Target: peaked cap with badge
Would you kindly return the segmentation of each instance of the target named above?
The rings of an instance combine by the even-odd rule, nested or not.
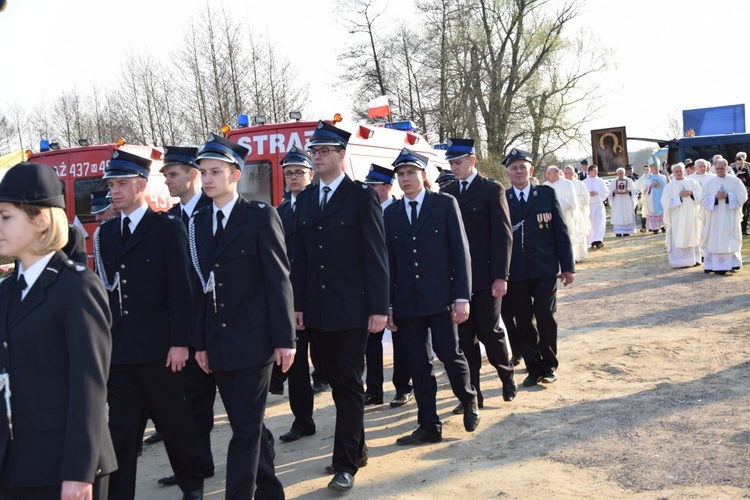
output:
[[[451,138],[448,141],[448,148],[446,151],[445,157],[446,161],[449,161],[475,154],[474,139]]]
[[[211,133],[208,138],[206,143],[200,148],[195,162],[199,164],[203,159],[215,159],[229,163],[234,165],[237,169],[242,170],[244,166],[246,158],[249,153],[248,149],[237,143]]]
[[[108,165],[105,170],[104,178],[132,178],[139,177],[147,179],[150,173],[151,160],[125,151],[119,150],[114,151]]]
[[[289,166],[295,165],[300,166],[307,168],[312,169],[312,161],[308,153],[300,149],[293,145],[288,152],[283,158],[280,163],[282,168]]]
[[[93,215],[103,212],[108,209],[111,205],[111,199],[112,198],[108,197],[109,191],[95,191],[90,194],[90,198],[91,208],[90,213]]]
[[[164,146],[163,164],[159,172],[163,172],[165,168],[173,165],[182,164],[198,169],[198,164],[196,163],[196,159],[198,152],[198,148],[192,147],[188,147]]]
[[[370,165],[370,169],[364,180],[364,184],[387,184],[392,185],[394,181],[395,171],[392,169],[378,165],[374,163]]]
[[[407,148],[403,148],[396,159],[393,163],[394,169],[395,170],[402,166],[411,165],[415,166],[423,170],[426,170],[429,159],[426,157],[415,152],[411,151]]]
[[[309,147],[314,146],[337,146],[346,149],[351,134],[341,129],[320,120],[317,125],[315,130],[309,142]]]
[[[503,165],[508,166],[512,162],[520,159],[525,161],[532,162],[531,154],[525,151],[515,148],[513,148],[505,158],[502,162]]]

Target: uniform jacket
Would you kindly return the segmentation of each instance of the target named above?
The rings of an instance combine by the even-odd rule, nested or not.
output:
[[[461,182],[455,182],[441,190],[454,196],[458,201],[471,254],[473,292],[490,289],[495,279],[507,279],[509,270],[512,248],[512,234],[504,187],[499,182],[477,174],[463,195],[460,195]]]
[[[517,281],[555,275],[561,270],[565,272],[574,272],[574,261],[568,229],[554,190],[548,186],[537,186],[532,184],[525,210],[523,209],[511,186],[506,192],[511,221],[514,229],[512,258],[510,266],[509,281]]]
[[[210,270],[215,273],[216,309],[211,291],[205,295],[200,284],[195,284],[196,292],[202,296],[202,304],[196,308],[198,325],[206,325],[203,329],[197,328],[196,350],[206,350],[208,354],[210,368],[215,371],[230,371],[267,364],[273,360],[275,348],[295,348],[295,337],[293,299],[282,226],[275,209],[269,205],[255,201],[250,202],[240,196],[227,220],[218,248],[213,238],[213,207],[207,207],[196,213],[193,218],[197,256],[204,279],[208,279]],[[195,280],[199,280],[197,272],[193,270]]]
[[[202,193],[192,213],[197,213],[200,209],[206,206],[212,205],[212,199],[205,194],[206,193]],[[177,203],[170,208],[167,213],[181,220],[182,220],[182,211],[180,203]],[[186,225],[186,231],[187,229],[187,223]]]
[[[11,275],[0,284],[0,370],[9,373],[14,439],[10,440],[4,396],[0,402],[0,469],[7,468],[10,487],[35,487],[58,485],[64,480],[93,482],[97,475],[107,475],[116,469],[116,461],[106,419],[106,383],[109,370],[111,347],[110,326],[111,318],[105,292],[97,277],[85,266],[73,263],[61,252],[56,252],[15,312],[7,310],[11,292],[19,292],[15,286],[16,274]]]
[[[328,201],[322,214],[319,207],[319,183],[311,184],[297,196],[294,260],[292,264],[292,279],[295,297],[295,311],[304,312],[305,326],[325,331],[340,331],[367,327],[369,315],[388,315],[388,266],[381,207],[377,193],[368,186],[345,177]]]
[[[458,204],[452,196],[427,190],[419,214],[416,225],[413,229],[406,214],[405,205],[408,201],[404,198],[386,208],[384,215],[390,270],[391,291],[390,296],[395,318],[425,317],[449,311],[456,299],[471,299],[471,258]]]
[[[294,253],[295,216],[291,203],[289,199],[285,199],[276,209],[281,220],[284,233],[284,239],[288,258],[291,263],[293,261]]]
[[[69,240],[65,247],[61,250],[72,260],[83,265],[87,265],[87,255],[85,238],[82,232],[73,224],[68,224],[68,230]]]
[[[170,346],[192,347],[192,323],[189,309],[193,298],[188,265],[189,261],[185,229],[180,219],[165,213],[156,213],[149,207],[125,246],[122,242],[119,216],[104,223],[99,228],[99,238],[103,265],[108,284],[113,282],[115,274],[119,272],[122,301],[122,313],[120,307],[120,294],[117,289],[109,293],[109,302],[113,317],[112,335],[113,339],[112,363],[125,364],[145,363],[167,358]]]

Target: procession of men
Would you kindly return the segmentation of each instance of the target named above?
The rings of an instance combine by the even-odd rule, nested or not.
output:
[[[350,133],[321,121],[310,138],[307,150],[292,148],[281,161],[288,195],[278,208],[242,197],[237,188],[249,149],[213,134],[201,148],[165,147],[162,170],[171,195],[181,200],[167,213],[154,213],[143,198],[151,160],[116,151],[105,173],[110,191],[91,194],[91,211],[103,220],[94,237],[96,267],[109,293],[115,348],[109,383],[110,428],[120,468],[111,476],[109,498],[134,498],[137,457],[147,418],[153,418],[163,436],[174,475],[160,479],[160,485],[179,485],[186,499],[203,498],[203,480],[216,474],[210,439],[217,388],[232,427],[226,462],[226,498],[284,498],[284,489],[275,472],[274,438],[263,423],[267,394],[274,391],[272,377],[289,379],[289,405],[295,421],[279,441],[289,443],[316,433],[308,351],[320,376],[332,389],[336,415],[328,488],[338,491],[352,490],[357,472],[368,464],[364,407],[383,404],[383,334],[389,329],[394,343],[394,409],[417,400],[416,429],[394,441],[403,447],[437,442],[444,438],[436,398],[435,356],[443,365],[467,433],[479,429],[485,400],[480,389],[481,344],[501,383],[504,403],[516,400],[515,367],[523,361],[527,375],[523,387],[555,383],[558,378],[556,299],[558,282],[567,287],[575,281],[575,264],[603,247],[608,201],[610,222],[617,238],[635,234],[637,197],[645,198],[648,230],[664,233],[669,265],[674,268],[704,265],[705,273],[724,274],[740,270],[743,210],[748,200],[743,152],[737,155],[738,175],[730,175],[731,165],[723,157],[689,162],[696,170],[688,176],[684,162],[672,165],[669,179],[654,165],[634,183],[631,169],[619,168],[609,183],[599,176],[599,166],[583,163],[587,176],[580,182],[573,167],[547,166],[545,185],[536,185],[532,155],[514,147],[503,160],[510,186],[483,176],[476,167],[476,151],[473,139],[451,138],[446,152],[451,178],[442,180],[440,190],[429,188],[428,158],[405,147],[388,167],[373,164],[364,183],[348,178],[343,167]],[[137,272],[144,263],[161,268],[159,279]],[[190,314],[169,314],[176,303],[192,304]],[[390,194],[395,179],[404,198]]]

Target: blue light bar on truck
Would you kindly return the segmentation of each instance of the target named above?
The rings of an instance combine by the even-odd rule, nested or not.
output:
[[[238,127],[248,127],[250,122],[249,117],[249,115],[245,114],[239,114],[237,119]]]
[[[384,124],[384,128],[388,128],[391,129],[404,131],[409,132],[416,130],[416,126],[414,122],[409,120],[410,121],[389,122]]]
[[[432,148],[438,150],[447,150],[448,148],[448,144],[446,143],[440,143],[432,145]]]
[[[39,151],[42,152],[50,151],[50,141],[46,139],[42,139],[40,142]]]

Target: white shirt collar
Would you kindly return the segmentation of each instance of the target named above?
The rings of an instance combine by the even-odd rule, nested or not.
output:
[[[411,211],[411,207],[409,204],[410,201],[417,201],[417,215],[421,211],[426,191],[424,187],[417,196],[412,200],[405,196],[403,197],[405,209],[407,213],[407,217],[410,217]]]
[[[225,205],[220,209],[219,209],[214,202],[213,207],[213,211],[214,215],[213,219],[215,224],[216,219],[215,214],[220,210],[224,214],[223,227],[226,227],[227,222],[236,203],[239,197],[239,194],[235,193],[234,197]],[[214,230],[216,229],[214,226]]]
[[[467,190],[468,188],[476,177],[478,173],[475,169],[474,173],[464,180],[467,182],[468,182],[467,186]],[[462,183],[465,181],[459,181]]]
[[[188,217],[192,215],[198,202],[200,199],[203,193],[200,188],[189,201],[185,204],[180,203],[181,210],[186,213]]]
[[[524,200],[528,202],[531,187],[531,183],[529,182],[526,187],[522,190],[520,190],[514,186],[513,188],[516,196],[520,201],[520,193],[523,192],[524,194]]]
[[[45,255],[32,265],[28,269],[24,270],[22,265],[19,260],[19,268],[17,277],[19,280],[22,275],[26,282],[27,286],[22,293],[22,299],[23,299],[40,276],[53,256],[55,252],[50,253]]]
[[[131,214],[127,215],[121,212],[121,231],[122,229],[122,222],[126,216],[131,220],[129,226],[132,234],[135,230],[138,224],[145,214],[148,208],[148,204],[143,204],[143,205],[135,209]]]
[[[320,202],[323,198],[323,186],[327,186],[332,190],[328,194],[327,200],[330,200],[336,190],[343,180],[346,174],[342,172],[339,177],[338,177],[333,181],[329,184],[325,184],[321,179],[320,186]]]

